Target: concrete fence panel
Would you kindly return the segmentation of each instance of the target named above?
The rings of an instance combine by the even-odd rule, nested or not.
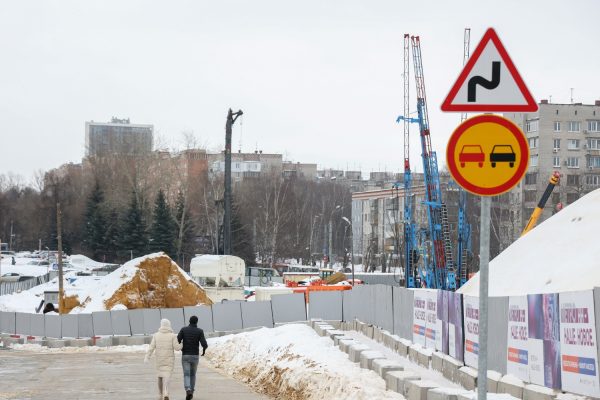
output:
[[[310,319],[320,318],[324,320],[342,320],[343,318],[342,291],[318,291],[316,292],[311,292],[310,297],[310,301],[308,309]]]
[[[213,305],[213,319],[215,331],[229,331],[243,328],[240,302],[228,301],[227,302],[219,303]]]
[[[110,320],[112,324],[113,336],[131,336],[131,325],[129,325],[129,312],[126,310],[117,310],[113,311],[110,311]]]
[[[142,309],[134,309],[128,311],[129,317],[130,326],[132,335],[145,335],[144,326],[144,314],[143,316],[144,310]]]
[[[507,351],[508,313],[508,309],[509,297],[490,297],[488,308],[488,369],[497,371],[503,374],[507,374]]]
[[[60,316],[61,318],[61,337],[66,338],[79,338],[78,331],[78,314],[65,314]]]
[[[354,293],[354,289],[350,290],[342,291],[342,307],[343,317],[342,315],[344,321],[351,321],[355,319],[355,314],[353,300]]]
[[[90,338],[94,336],[93,323],[93,319],[91,314],[77,314],[78,334],[78,338]]]
[[[45,336],[45,318],[44,314],[32,314],[31,317],[31,335],[41,337]]]
[[[8,334],[16,334],[16,312],[0,312],[0,332]]]
[[[17,312],[15,315],[15,330],[17,334],[26,336],[31,335],[31,315],[33,314]]]
[[[280,323],[300,321],[306,321],[306,305],[303,293],[293,293],[291,294],[283,294],[273,295],[271,298],[271,302],[273,314],[274,323]]]
[[[405,339],[412,340],[413,336],[413,308],[414,294],[412,290],[400,287],[394,287],[392,293],[394,306],[393,310],[394,314],[394,334],[395,334]]]
[[[393,324],[393,300],[392,287],[385,285],[375,285],[375,325],[376,325],[392,333],[394,327]]]
[[[101,311],[97,312],[92,312],[93,327],[94,331],[94,336],[109,336],[113,335],[112,323],[111,318],[110,311]]]
[[[369,288],[365,285],[359,285],[354,287],[353,291],[354,293],[352,296],[352,307],[354,311],[355,318],[363,322],[367,323],[369,311]]]
[[[202,305],[200,306],[192,306],[184,307],[184,313],[185,323],[188,324],[191,316],[195,315],[198,319],[198,327],[202,329],[207,333],[210,332],[214,332],[213,319],[213,315],[211,306]]]
[[[145,335],[150,335],[156,333],[160,327],[160,309],[143,309],[143,330]]]
[[[56,314],[45,314],[45,335],[46,337],[59,339],[62,338],[62,329],[61,316]]]
[[[243,328],[256,327],[265,327],[272,328],[274,325],[271,303],[270,301],[257,301],[253,302],[244,302],[240,303],[241,307],[242,322]],[[311,293],[311,301],[313,295]]]
[[[172,328],[175,333],[178,333],[183,326],[185,326],[183,308],[160,308],[161,319],[168,319],[171,323]]]

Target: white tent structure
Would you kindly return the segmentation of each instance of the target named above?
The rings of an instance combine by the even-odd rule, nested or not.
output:
[[[489,296],[505,296],[587,290],[600,285],[600,188],[588,194],[545,221],[524,236],[520,238],[490,262],[489,271]],[[457,291],[474,297],[479,295],[479,274],[476,275]]]
[[[245,263],[241,258],[229,255],[200,255],[193,258],[190,265],[190,275],[203,286],[226,287],[240,287],[244,285],[245,269]]]

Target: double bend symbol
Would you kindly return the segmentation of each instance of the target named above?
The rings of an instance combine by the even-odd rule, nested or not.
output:
[[[492,61],[492,79],[488,80],[481,76],[475,76],[468,80],[468,102],[476,102],[476,94],[477,84],[488,90],[494,89],[499,86],[500,80],[500,71],[501,63],[498,61]]]

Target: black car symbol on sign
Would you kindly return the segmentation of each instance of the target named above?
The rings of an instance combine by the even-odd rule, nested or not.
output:
[[[513,167],[516,160],[516,156],[511,145],[494,145],[494,146],[490,155],[490,160],[492,168],[495,168],[497,162],[509,162],[509,167]]]

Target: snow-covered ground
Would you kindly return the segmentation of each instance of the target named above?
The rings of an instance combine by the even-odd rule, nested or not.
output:
[[[490,262],[489,271],[489,296],[505,296],[587,290],[600,285],[600,247],[598,243],[597,234],[600,223],[600,188],[588,194],[545,221],[510,246]],[[477,274],[459,289],[460,293],[478,296],[479,288],[479,275]]]

